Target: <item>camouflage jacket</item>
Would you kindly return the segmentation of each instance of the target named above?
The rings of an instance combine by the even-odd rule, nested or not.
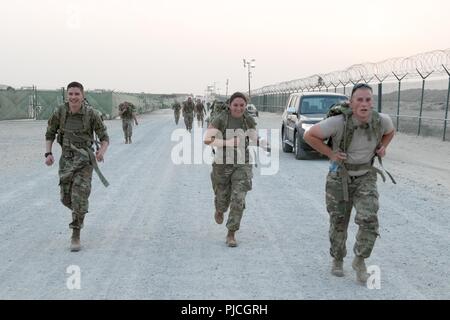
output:
[[[195,109],[194,109],[196,113],[200,113],[201,114],[206,113],[205,107],[204,107],[203,103],[196,103],[195,105]]]
[[[83,103],[80,112],[83,116],[83,128],[80,133],[83,136],[93,142],[94,140],[94,132],[95,132],[100,141],[109,141],[106,125],[104,124],[100,113],[91,107],[84,104]],[[62,137],[64,134],[64,129],[65,121],[70,112],[68,102],[66,104],[59,106],[50,117],[48,121],[48,124],[45,136],[47,140],[53,141],[58,133],[58,142],[62,141]]]
[[[188,113],[192,114],[194,111],[194,104],[193,102],[189,103],[186,101],[184,102],[183,103],[183,109],[182,107],[183,114],[190,114]]]
[[[179,102],[175,102],[172,106],[172,109],[177,112],[180,112],[181,108],[181,106]]]
[[[248,134],[247,130],[256,130],[256,122],[252,116],[246,113],[243,114],[241,122],[239,119],[232,119],[229,110],[224,110],[215,116],[210,125],[214,128],[218,129],[222,134],[221,138],[225,140],[232,138],[226,134],[232,133],[233,137],[236,133],[236,129],[242,129],[244,133]],[[247,137],[245,140],[244,151],[239,147],[229,147],[217,148],[215,155],[215,163],[238,164],[248,164],[250,160],[250,155],[247,147],[249,146],[250,142]],[[240,123],[239,127],[233,127],[232,123],[236,124],[236,121]],[[231,131],[227,130],[231,129]]]
[[[136,107],[131,103],[127,102],[122,102],[124,103],[119,104],[119,111],[124,112],[121,114],[121,118],[125,120],[128,120],[133,119],[133,115],[136,111]]]

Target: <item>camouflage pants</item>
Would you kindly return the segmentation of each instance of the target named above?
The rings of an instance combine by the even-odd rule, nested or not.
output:
[[[197,113],[196,116],[198,123],[199,126],[203,127],[204,117],[203,113]]]
[[[72,222],[69,226],[70,228],[81,229],[83,226],[84,217],[88,210],[89,203],[88,200],[91,190],[91,184],[93,168],[88,158],[75,151],[70,151],[64,150],[59,161],[59,179],[61,202],[67,207],[73,211],[72,216]]]
[[[123,119],[122,122],[122,126],[125,138],[126,139],[131,138],[132,134],[132,130],[133,120],[131,119]]]
[[[188,114],[184,114],[184,120],[186,127],[187,131],[188,130],[192,129],[193,118],[193,114],[191,113],[186,113]]]
[[[353,249],[356,256],[368,258],[371,253],[378,235],[378,230],[379,226],[378,222],[377,213],[379,206],[378,202],[377,181],[376,173],[371,171],[361,176],[351,178],[352,181],[348,183],[349,202],[343,201],[343,195],[341,178],[338,173],[328,172],[326,187],[326,204],[330,219],[330,227],[329,234],[331,246],[330,251],[331,256],[339,260],[345,257],[347,252],[346,248],[347,230],[350,218],[352,207],[356,210],[355,222],[359,227],[356,237],[356,241]]]
[[[211,176],[212,184],[215,196],[215,207],[216,211],[225,213],[230,206],[230,211],[226,226],[231,231],[235,231],[239,230],[242,217],[245,206],[245,199],[247,192],[252,189],[252,166],[247,164],[245,165],[221,164],[215,164],[214,162]]]
[[[180,112],[176,112],[175,110],[174,115],[175,119],[175,123],[178,124],[180,116]]]

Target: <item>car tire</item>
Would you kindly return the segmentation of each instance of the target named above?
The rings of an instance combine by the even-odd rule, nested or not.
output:
[[[283,130],[282,143],[282,148],[283,152],[287,153],[291,153],[293,151],[293,147],[290,145],[284,142],[287,140],[286,134],[286,130],[287,129]]]
[[[295,141],[294,139],[295,150],[294,148],[295,158],[298,160],[304,160],[308,159],[308,154],[301,146],[301,140],[299,136],[299,132],[297,130],[295,133]]]

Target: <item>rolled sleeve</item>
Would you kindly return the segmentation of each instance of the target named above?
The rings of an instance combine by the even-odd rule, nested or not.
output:
[[[109,137],[107,132],[107,128],[102,119],[101,118],[100,114],[96,112],[94,112],[94,117],[93,121],[94,126],[94,130],[96,134],[101,142],[105,141],[109,142]]]
[[[46,140],[50,141],[54,141],[59,128],[60,120],[58,111],[55,111],[51,116],[48,121],[48,124],[45,136]]]

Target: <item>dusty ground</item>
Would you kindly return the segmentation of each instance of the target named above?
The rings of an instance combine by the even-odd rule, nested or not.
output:
[[[450,299],[450,215],[450,143],[436,138],[424,138],[397,134],[383,163],[395,175],[398,185],[379,182],[381,201],[379,215],[381,235],[367,264],[379,266],[381,273],[381,290],[371,290],[357,284],[350,265],[356,227],[351,221],[347,245],[349,253],[344,265],[346,274],[343,279],[330,275],[330,258],[328,252],[328,219],[324,203],[324,184],[328,161],[322,160],[296,161],[293,155],[280,152],[280,170],[275,176],[260,175],[261,166],[254,170],[253,190],[248,194],[246,210],[238,236],[238,248],[227,248],[224,242],[226,231],[224,225],[215,225],[213,218],[213,197],[209,178],[210,166],[206,164],[188,165],[173,165],[170,156],[175,143],[169,139],[175,127],[170,111],[159,111],[142,117],[140,126],[135,129],[133,145],[123,145],[120,121],[107,121],[112,144],[101,167],[111,184],[106,190],[94,175],[90,207],[82,234],[83,251],[72,253],[68,250],[70,213],[58,201],[57,166],[47,167],[43,164],[45,121],[1,121],[0,127],[0,299],[343,299]],[[65,283],[71,274],[65,272],[70,265],[80,266],[81,274],[81,289],[69,290]],[[259,128],[279,128],[280,115],[261,113]],[[59,147],[54,147],[55,153],[59,158]]]

